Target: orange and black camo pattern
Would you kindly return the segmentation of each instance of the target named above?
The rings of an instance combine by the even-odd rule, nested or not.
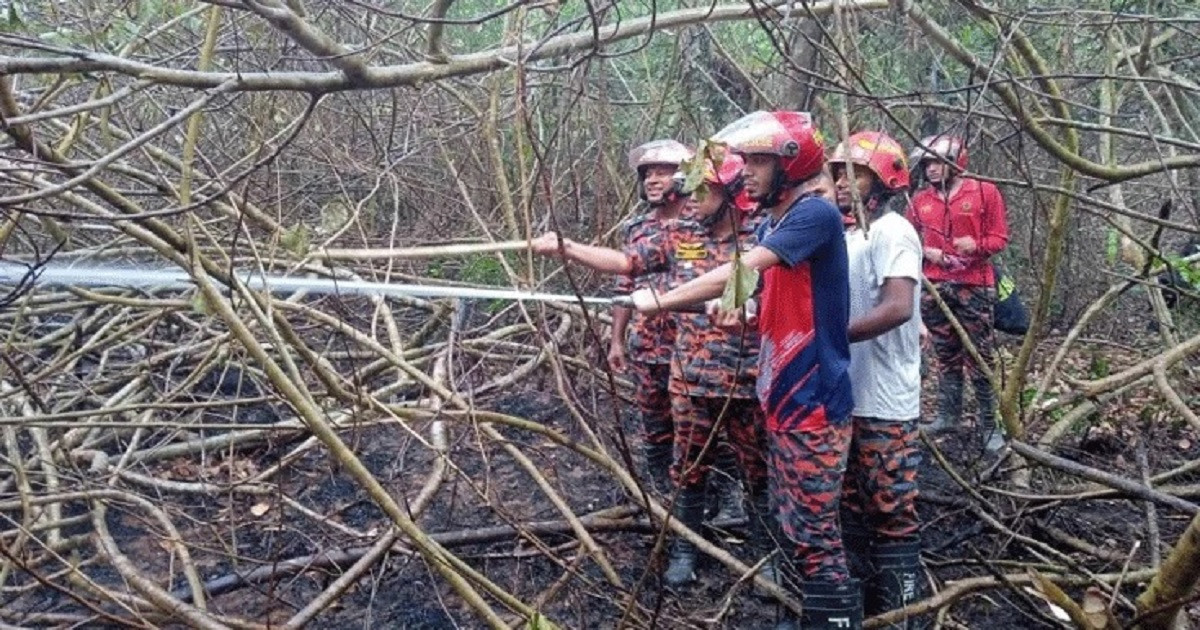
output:
[[[917,420],[892,420],[855,416],[853,421],[853,434],[847,468],[843,500],[843,506],[876,537],[884,541],[902,541],[918,534],[920,523],[915,504],[918,493],[917,475],[921,460],[921,452],[918,446]]]
[[[629,371],[627,375],[634,381],[634,401],[639,414],[643,442],[650,445],[671,444],[674,439],[674,423],[672,419],[672,406],[668,388],[670,369],[668,364],[631,361],[628,365]]]
[[[632,362],[666,364],[670,362],[675,340],[675,319],[668,313],[649,315],[634,313],[629,326],[626,344],[628,360]],[[623,226],[622,251],[633,259],[649,243],[662,241],[674,220],[665,222],[658,219],[651,212],[633,218]],[[671,287],[669,268],[664,267],[650,270],[640,270],[631,275],[617,276],[615,290],[618,295],[627,295],[637,289],[650,288],[663,293]]]
[[[682,487],[694,487],[705,482],[708,470],[712,465],[718,445],[711,445],[705,450],[714,431],[721,427],[723,441],[734,451],[740,467],[742,477],[749,489],[766,485],[767,473],[762,431],[765,424],[762,408],[755,399],[690,396],[673,392],[671,396],[671,415],[674,422],[674,437],[673,458],[670,473],[675,484]]]
[[[768,447],[769,495],[783,533],[790,545],[783,545],[788,572],[805,580],[841,583],[850,578],[840,527],[839,508],[851,437],[851,424],[847,422],[811,424],[802,430],[764,432]]]
[[[741,399],[756,399],[760,338],[756,327],[724,328],[716,326],[707,314],[680,313],[675,315],[677,329],[675,347],[678,362],[673,365],[672,391],[680,391],[691,396],[718,397],[732,396]],[[746,251],[756,243],[757,221],[747,220],[735,235],[719,241],[702,232],[693,234],[694,240],[679,240],[676,245],[676,266],[673,281],[681,284],[731,261],[736,250]],[[689,228],[695,230],[700,227],[693,222]],[[682,232],[685,227],[682,223],[677,232]]]
[[[993,314],[996,293],[994,288],[989,287],[940,282],[936,287],[939,294],[958,319],[983,360],[990,365],[994,354]],[[979,377],[983,373],[971,358],[957,333],[931,294],[923,292],[921,298],[921,310],[923,321],[929,330],[938,362],[938,369],[944,373],[961,373],[965,366],[974,375]]]
[[[751,326],[738,329],[717,327],[708,315],[696,313],[675,313],[675,359],[672,363],[672,392],[693,396],[716,397],[756,398],[757,361],[760,342],[757,330]],[[662,233],[642,241],[633,258],[637,270],[670,270],[669,286],[681,285],[732,260],[737,248],[745,251],[754,245],[758,219],[747,218],[735,234],[720,240],[713,238],[704,227],[695,221],[681,220]]]

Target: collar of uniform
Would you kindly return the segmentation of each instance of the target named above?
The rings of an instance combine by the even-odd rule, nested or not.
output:
[[[977,194],[980,187],[980,181],[973,178],[959,175],[959,178],[961,182],[958,188],[953,194],[948,197],[941,192],[936,186],[930,186],[925,189],[926,193],[935,199],[944,203],[948,206],[953,204],[956,199],[968,194]]]

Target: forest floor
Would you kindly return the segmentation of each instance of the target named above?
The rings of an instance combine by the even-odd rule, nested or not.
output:
[[[634,627],[685,628],[772,628],[778,606],[759,601],[723,567],[706,558],[698,584],[672,593],[658,582],[664,554],[655,552],[655,530],[630,507],[595,534],[625,587],[612,587],[571,536],[523,526],[520,536],[503,527],[562,518],[510,457],[466,425],[454,425],[450,459],[459,467],[418,523],[456,553],[525,602],[534,602],[560,628],[615,628],[632,596],[638,605],[630,621]],[[968,577],[1064,570],[1115,573],[1151,565],[1153,553],[1165,554],[1147,534],[1148,513],[1145,503],[1118,498],[1069,499],[1085,489],[1079,480],[1038,468],[1030,490],[1011,485],[1016,460],[986,455],[968,418],[965,428],[925,445],[921,476],[924,561],[933,586]],[[389,526],[386,518],[349,476],[319,451],[311,450],[277,475],[280,496],[227,495],[167,497],[203,579],[211,585],[210,610],[266,624],[279,624],[323,590],[352,560],[354,550],[368,546]],[[333,607],[321,614],[309,627],[442,629],[483,627],[481,623],[421,558],[400,545]],[[1163,471],[1200,458],[1200,437],[1180,423],[1146,425],[1135,391],[1053,447],[1055,454],[1131,478],[1140,478],[1139,452],[1151,471]],[[377,424],[348,430],[343,437],[393,496],[411,499],[433,465],[430,451],[417,443],[426,427]],[[538,466],[578,515],[631,505],[612,479],[575,453],[531,433],[502,429]],[[987,590],[961,599],[944,612],[943,620],[964,627],[1016,628],[1059,627],[1046,603],[1025,586]],[[278,462],[292,444],[281,439],[250,452],[170,459],[145,471],[166,479],[204,479],[217,483],[248,479]],[[162,552],[164,535],[153,522],[117,508],[108,510],[109,526],[123,551],[182,595],[187,585]],[[580,441],[586,438],[550,385],[531,379],[524,389],[477,402],[478,406],[534,420]],[[78,611],[78,605],[53,591],[32,589],[10,605],[44,613]],[[1153,517],[1165,545],[1177,539],[1189,520],[1185,514],[1159,507]],[[99,564],[84,564],[84,571],[95,582],[119,589],[121,577]],[[285,505],[284,496],[322,515],[327,526],[320,528]],[[711,533],[713,540],[738,555],[744,540],[736,533]],[[1171,479],[1175,486],[1198,486],[1200,471]],[[1053,558],[1021,537],[1046,543],[1064,554]],[[1145,585],[1130,580],[1119,591],[1133,599]],[[934,447],[945,457],[961,484],[932,456]],[[274,576],[250,582],[235,579],[252,571]],[[1005,526],[1004,532],[980,518],[981,510]],[[929,418],[933,397],[930,383],[924,395]],[[1184,397],[1200,395],[1194,382]],[[1193,604],[1191,614],[1200,620],[1200,604]],[[982,506],[962,484],[987,501]]]

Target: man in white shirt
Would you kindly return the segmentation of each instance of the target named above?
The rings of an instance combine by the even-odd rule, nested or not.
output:
[[[867,131],[853,134],[836,148],[830,160],[836,185],[837,204],[845,217],[850,286],[851,381],[854,395],[853,428],[843,501],[843,538],[852,569],[864,583],[864,613],[869,616],[900,608],[922,597],[924,583],[920,562],[919,522],[915,507],[920,452],[917,446],[920,405],[920,291],[922,248],[914,227],[891,206],[905,207],[900,193],[909,187],[909,173],[903,146],[883,133]],[[888,627],[906,630],[925,627],[923,620],[914,618]],[[860,225],[853,210],[855,198],[862,203],[866,225]]]

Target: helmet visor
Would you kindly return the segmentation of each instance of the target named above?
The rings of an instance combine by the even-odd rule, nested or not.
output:
[[[713,136],[713,141],[726,143],[734,153],[751,154],[759,153],[790,157],[795,156],[799,148],[793,140],[789,131],[773,114],[763,111],[755,111],[731,123]]]
[[[628,158],[630,168],[636,170],[652,164],[677,165],[692,157],[693,152],[684,145],[674,140],[655,140],[641,145],[630,151]]]

